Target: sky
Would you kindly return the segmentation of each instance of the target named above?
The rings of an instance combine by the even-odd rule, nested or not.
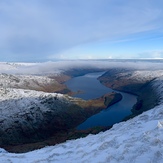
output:
[[[134,1],[128,0],[27,0],[0,0],[0,61],[25,62],[39,62],[59,60],[76,59],[122,59],[126,58],[130,59],[159,58],[163,58],[163,22],[163,0],[138,0]]]

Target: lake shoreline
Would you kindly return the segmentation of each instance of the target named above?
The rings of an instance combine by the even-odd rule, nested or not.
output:
[[[116,123],[120,122],[122,119],[131,114],[131,110],[133,106],[136,102],[136,96],[131,94],[118,91],[108,88],[100,83],[97,79],[100,76],[106,72],[101,71],[103,72],[97,72],[91,73],[73,78],[67,82],[65,83],[69,89],[70,89],[75,92],[78,92],[80,89],[80,92],[83,91],[83,94],[76,94],[75,97],[81,98],[87,100],[89,99],[98,97],[106,93],[113,92],[120,93],[123,97],[121,101],[117,103],[118,102],[113,103],[116,105],[109,106],[105,111],[101,111],[101,112],[90,117],[83,123],[78,126],[77,129],[82,130],[84,130],[92,127],[101,126],[111,126]]]

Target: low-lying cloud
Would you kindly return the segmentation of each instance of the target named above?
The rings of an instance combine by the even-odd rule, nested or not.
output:
[[[19,63],[15,63],[12,68],[12,64],[6,66],[6,70],[5,68],[1,70],[0,71],[2,73],[21,74],[34,74],[41,75],[52,74],[56,75],[69,70],[74,69],[93,69],[106,70],[112,68],[130,68],[138,70],[162,70],[163,65],[163,61],[161,60],[136,60],[78,60],[74,61],[59,61],[55,62],[35,63],[31,64]],[[0,65],[2,64],[1,62]]]

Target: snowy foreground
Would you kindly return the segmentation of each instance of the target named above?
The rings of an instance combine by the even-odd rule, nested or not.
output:
[[[151,110],[144,113],[126,122],[119,123],[114,125],[113,128],[105,132],[102,132],[96,135],[90,135],[85,138],[74,140],[68,141],[64,143],[57,145],[49,147],[42,148],[42,149],[22,154],[14,154],[10,153],[0,148],[0,162],[3,163],[44,163],[48,162],[65,163],[91,163],[89,162],[98,163],[102,162],[104,163],[108,162],[115,163],[159,163],[163,162],[163,101],[161,95],[163,96],[163,89],[162,78],[157,78],[153,83],[154,87],[158,89],[158,93],[160,94],[160,104]]]

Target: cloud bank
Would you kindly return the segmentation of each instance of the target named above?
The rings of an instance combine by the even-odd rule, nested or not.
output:
[[[97,69],[103,71],[104,71],[110,68],[131,68],[137,70],[162,70],[163,64],[163,60],[79,60],[81,61],[78,60],[74,61],[65,61],[49,62],[28,64],[22,63],[0,63],[0,67],[5,67],[0,70],[0,73],[16,74],[20,74],[39,75],[50,75],[48,74],[58,75],[61,73],[74,69],[82,69],[80,70],[87,69]]]

